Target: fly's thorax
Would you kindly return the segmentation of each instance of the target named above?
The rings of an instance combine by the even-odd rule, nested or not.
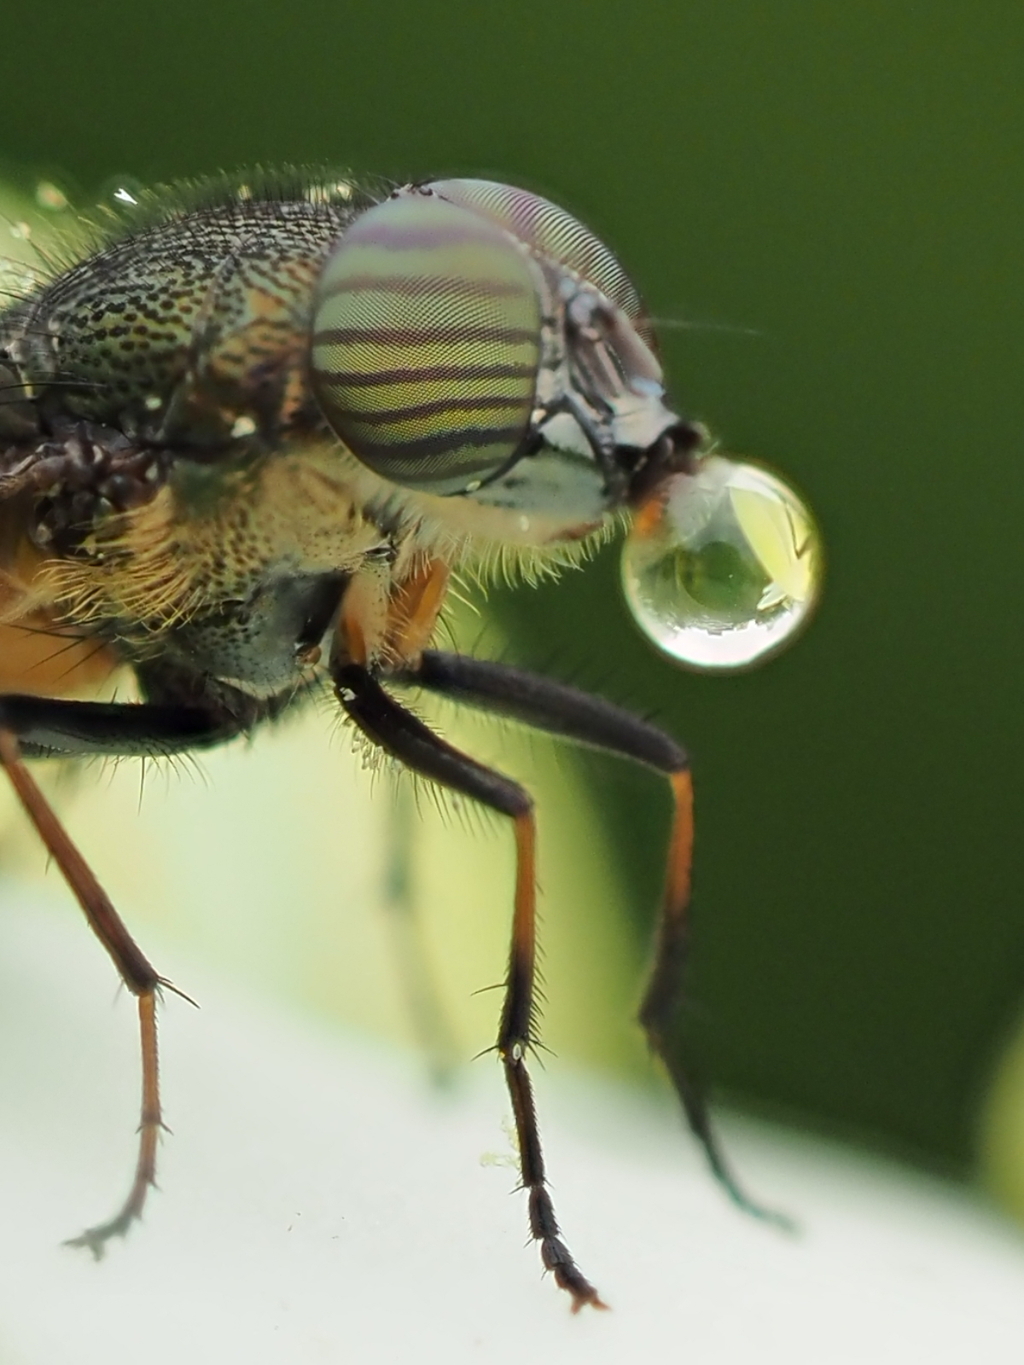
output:
[[[238,198],[130,232],[82,260],[7,314],[0,325],[1,361],[24,393],[23,402],[0,408],[0,435],[26,436],[32,423],[41,431],[67,418],[101,422],[153,447],[223,449],[237,435],[257,432],[270,439],[286,429],[320,422],[304,376],[312,291],[328,249],[359,209],[357,203],[310,199],[248,201]]]
[[[260,699],[272,699],[320,681],[324,642],[338,613],[348,582],[346,575],[332,572],[309,573],[281,570],[253,582],[244,598],[222,600],[219,604],[204,608],[163,632],[157,652],[150,641],[143,644],[141,658],[159,658],[199,677],[213,678],[239,692]]]
[[[20,396],[0,406],[0,443],[35,460],[40,474],[63,460],[59,494],[40,509],[39,530],[60,554],[87,538],[96,519],[135,509],[188,461],[231,469],[252,448],[272,455],[303,440],[315,443],[333,427],[339,465],[353,454],[355,501],[377,523],[417,537],[421,551],[454,561],[563,560],[607,531],[673,446],[681,424],[666,404],[653,333],[636,290],[611,251],[571,215],[537,195],[485,181],[451,180],[404,188],[385,200],[329,184],[261,198],[237,185],[227,198],[173,211],[125,232],[73,266],[0,319],[0,382],[7,375]],[[75,484],[76,443],[111,464],[110,479]]]
[[[303,446],[266,456],[205,464],[179,457],[172,465],[167,481],[144,506],[101,519],[73,556],[48,560],[42,572],[51,597],[66,620],[116,642],[128,658],[150,660],[162,654],[258,695],[271,695],[308,678],[310,660],[336,614],[347,583],[370,561],[395,558],[392,543],[356,502],[333,448]]]
[[[121,663],[115,651],[85,631],[69,627],[54,608],[50,587],[43,582],[42,573],[48,559],[25,533],[31,500],[17,497],[0,504],[0,691],[45,696],[88,696],[110,681]]]

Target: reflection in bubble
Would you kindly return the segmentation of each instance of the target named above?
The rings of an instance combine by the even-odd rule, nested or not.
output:
[[[626,599],[639,625],[658,647],[683,665],[706,671],[746,667],[784,646],[808,617],[817,600],[822,574],[822,548],[819,534],[807,507],[781,479],[759,466],[708,455],[691,474],[672,475],[638,512],[622,553],[622,575]]]

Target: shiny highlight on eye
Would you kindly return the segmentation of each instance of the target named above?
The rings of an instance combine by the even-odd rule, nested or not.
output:
[[[612,251],[584,224],[553,202],[518,187],[477,179],[452,179],[432,182],[430,187],[433,192],[452,203],[471,209],[485,216],[541,255],[572,271],[594,286],[619,308],[648,346],[656,351],[654,331],[635,286]]]

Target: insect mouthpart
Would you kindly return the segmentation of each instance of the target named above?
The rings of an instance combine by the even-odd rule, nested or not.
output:
[[[627,500],[631,509],[639,509],[674,475],[691,473],[697,464],[700,450],[707,442],[707,433],[701,425],[679,419],[675,425],[663,432],[652,446],[642,451],[620,446],[617,452],[620,466],[628,478]]]

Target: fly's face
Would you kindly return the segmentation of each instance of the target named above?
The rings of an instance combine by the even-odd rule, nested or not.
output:
[[[610,251],[573,217],[537,195],[484,181],[449,180],[403,190],[361,216],[344,235],[323,268],[316,291],[311,358],[312,386],[329,423],[356,457],[384,480],[438,499],[456,499],[507,513],[508,538],[522,539],[522,519],[537,519],[549,539],[579,537],[631,502],[656,471],[669,464],[684,468],[700,434],[667,406],[652,332],[634,288]]]

